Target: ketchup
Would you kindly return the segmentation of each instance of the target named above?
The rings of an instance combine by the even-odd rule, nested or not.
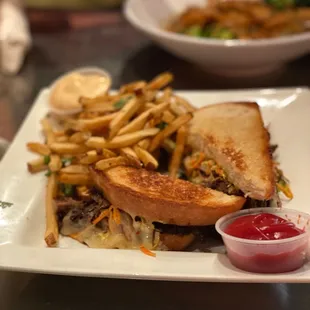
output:
[[[227,253],[232,264],[238,268],[246,271],[262,273],[276,273],[293,271],[299,268],[305,263],[308,251],[308,238],[304,230],[300,229],[293,223],[276,215],[268,213],[261,213],[242,216],[231,222],[224,230],[228,235],[240,238],[240,241],[224,237]],[[305,234],[304,238],[291,241],[288,239],[303,234]],[[280,240],[287,239],[289,240],[278,243],[272,243],[273,240]],[[246,240],[254,240],[250,242],[246,242]],[[266,243],[260,241],[271,241]],[[254,243],[257,239],[258,243]]]
[[[244,239],[257,240],[276,240],[289,238],[297,236],[305,232],[304,231],[296,227],[295,224],[280,217],[276,215],[268,213],[259,213],[261,214],[248,215],[240,217],[235,220],[230,224],[226,227],[225,232],[229,235]]]

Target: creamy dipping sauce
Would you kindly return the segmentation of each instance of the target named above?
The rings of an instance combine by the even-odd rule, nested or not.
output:
[[[111,82],[109,77],[94,73],[95,74],[83,74],[76,72],[64,77],[56,82],[51,91],[49,105],[52,111],[56,113],[63,114],[68,114],[77,113],[81,111],[82,107],[79,101],[79,97],[84,97],[93,98],[98,96],[103,95],[107,92],[110,86]]]

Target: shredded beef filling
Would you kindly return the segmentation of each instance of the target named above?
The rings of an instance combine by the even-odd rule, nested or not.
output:
[[[62,197],[55,200],[58,212],[57,214],[60,228],[63,235],[67,235],[74,234],[82,230],[89,225],[92,220],[99,216],[100,212],[104,209],[108,208],[110,205],[109,201],[104,198],[101,193],[96,190],[97,189],[92,189],[89,197],[85,199],[79,200],[69,197]]]

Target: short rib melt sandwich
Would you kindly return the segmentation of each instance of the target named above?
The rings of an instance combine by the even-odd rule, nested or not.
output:
[[[281,191],[291,198],[288,182],[272,156],[276,146],[270,145],[270,135],[264,125],[258,104],[250,102],[235,102],[212,105],[196,111],[192,120],[189,133],[188,143],[193,152],[184,159],[184,167],[187,178],[194,183],[230,194],[247,197],[247,205],[251,207],[261,207],[281,204],[277,192]]]

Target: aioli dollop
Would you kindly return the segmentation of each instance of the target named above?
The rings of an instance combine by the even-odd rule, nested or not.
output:
[[[56,82],[51,91],[49,103],[50,109],[57,114],[72,114],[80,112],[83,109],[79,101],[79,97],[85,97],[92,98],[103,95],[107,92],[111,85],[111,81],[109,77],[94,73],[95,74],[84,74],[76,72],[67,75]]]

